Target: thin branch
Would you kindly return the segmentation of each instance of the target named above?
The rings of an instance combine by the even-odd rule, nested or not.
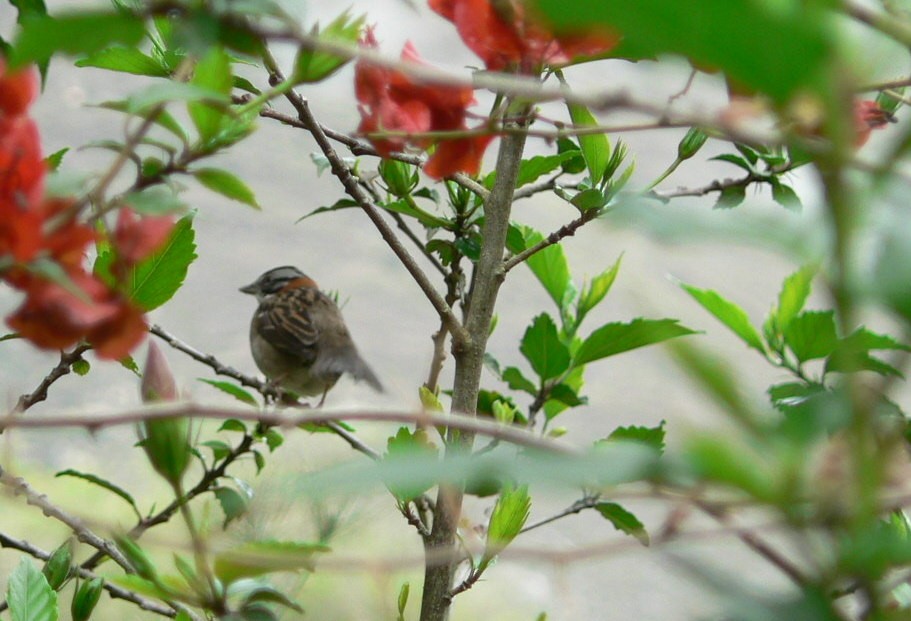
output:
[[[45,516],[58,520],[70,528],[78,540],[92,547],[108,556],[128,573],[134,573],[131,565],[112,542],[106,540],[92,532],[81,520],[71,515],[49,501],[46,495],[40,493],[22,478],[12,476],[0,466],[0,484],[10,488],[15,495],[23,495],[28,504],[39,508]]]
[[[516,190],[514,196],[514,200],[529,198],[539,193],[552,190],[557,187],[557,180],[565,174],[561,171],[550,178],[540,182],[526,185]],[[562,186],[567,189],[572,189],[578,186],[575,183]]]
[[[47,399],[49,387],[58,380],[71,372],[72,366],[77,362],[83,360],[83,354],[92,348],[87,344],[83,344],[78,346],[70,352],[61,352],[58,364],[48,373],[35,390],[30,393],[21,395],[18,400],[13,412],[16,413],[22,413],[37,403]]]
[[[102,587],[108,592],[112,598],[121,599],[137,605],[140,609],[168,617],[176,617],[176,611],[138,594],[109,582],[105,581]],[[0,532],[0,547],[18,550],[42,561],[47,561],[50,557],[50,553],[35,546],[24,540],[17,539]],[[73,566],[72,570],[81,578],[89,580],[100,578],[97,574],[78,566]],[[8,607],[5,602],[0,605],[0,612]]]
[[[585,510],[593,508],[602,501],[601,495],[590,495],[584,497],[577,501],[561,512],[524,527],[519,533],[522,534],[545,525],[569,516],[577,514]]]
[[[40,418],[10,418],[0,419],[0,430],[15,428],[82,428],[92,431],[104,428],[148,421],[187,417],[202,419],[222,420],[232,418],[282,428],[290,428],[308,424],[322,424],[339,420],[407,423],[419,425],[447,427],[465,432],[499,439],[506,442],[561,455],[580,455],[579,450],[561,441],[543,438],[517,427],[503,425],[497,422],[484,419],[421,411],[388,411],[359,409],[348,411],[311,409],[304,414],[291,416],[286,412],[269,413],[252,411],[248,408],[217,407],[187,402],[169,402],[148,405],[135,409],[128,409],[114,415],[78,414],[59,416],[44,416]]]
[[[601,213],[596,209],[591,209],[582,213],[581,216],[552,233],[542,241],[504,261],[501,269],[504,274],[523,262],[533,255],[559,242],[565,238],[574,235],[577,230],[587,223],[595,219]]]
[[[286,97],[298,113],[298,118],[306,127],[329,162],[333,173],[348,193],[359,205],[378,230],[381,236],[421,289],[442,319],[446,318],[453,336],[460,341],[467,341],[468,333],[449,306],[414,259],[397,238],[395,234],[360,186],[354,175],[335,150],[310,109],[307,100],[292,90],[286,93]],[[283,77],[271,55],[267,51],[263,58],[273,80],[282,81]]]

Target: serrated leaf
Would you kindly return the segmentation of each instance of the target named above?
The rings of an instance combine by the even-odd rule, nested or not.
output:
[[[406,427],[400,427],[395,435],[387,439],[387,450],[383,460],[385,464],[396,463],[405,463],[435,458],[438,453],[437,448],[430,442],[424,429],[410,430]],[[433,486],[436,482],[432,476],[424,476],[419,471],[407,481],[385,481],[387,487],[394,496],[401,501],[409,501],[419,496]]]
[[[617,503],[607,502],[600,502],[594,508],[618,530],[639,540],[643,545],[648,546],[650,542],[649,536],[642,522],[633,514]]]
[[[575,152],[567,151],[555,155],[535,156],[521,161],[516,183],[516,189],[533,182],[542,176],[555,170],[567,161],[576,156]]]
[[[508,546],[519,533],[526,522],[529,515],[531,501],[526,484],[512,489],[503,489],[492,511],[488,525],[487,536],[484,554],[478,565],[478,570],[483,570],[495,556]]]
[[[574,365],[580,365],[641,347],[661,342],[670,339],[696,333],[696,332],[679,324],[678,320],[668,319],[652,320],[639,318],[627,323],[611,323],[603,325],[586,338],[575,354]]]
[[[183,283],[189,266],[196,258],[192,217],[186,216],[177,222],[169,239],[162,248],[133,268],[128,281],[130,298],[146,312],[162,305],[174,295]]]
[[[586,168],[586,164],[579,145],[570,138],[562,137],[557,139],[558,154],[569,154],[568,159],[561,164],[562,171],[568,174],[575,174],[583,172]]]
[[[571,358],[569,350],[560,340],[556,325],[551,317],[544,312],[535,318],[532,324],[526,331],[522,339],[520,350],[535,371],[543,381],[556,377],[568,370]]]
[[[800,199],[792,187],[780,182],[777,178],[772,177],[769,182],[772,188],[772,196],[773,200],[787,209],[794,211],[798,211],[802,209],[802,204]]]
[[[226,487],[218,487],[213,490],[225,516],[223,528],[227,528],[230,522],[238,518],[246,511],[248,504],[247,498],[232,488]]]
[[[169,77],[170,70],[157,60],[132,47],[121,47],[117,46],[99,50],[85,58],[76,61],[75,66],[80,67],[93,67],[131,74],[153,77]]]
[[[69,476],[81,479],[103,488],[113,493],[121,498],[128,503],[135,513],[141,518],[141,514],[136,504],[134,499],[127,491],[113,483],[95,475],[89,473],[85,473],[72,469],[66,469],[55,474],[55,477]]]
[[[531,380],[527,379],[517,367],[507,367],[502,374],[502,380],[506,382],[511,389],[523,391],[533,396],[537,394],[537,387]]]
[[[605,133],[592,133],[577,136],[590,178],[593,185],[600,183],[604,176],[611,153],[610,143]],[[583,105],[569,102],[567,105],[571,119],[575,128],[580,128],[598,127],[599,123],[592,113]]]
[[[750,347],[765,355],[765,347],[758,332],[750,322],[746,312],[739,306],[723,297],[714,290],[702,289],[680,282],[681,287],[706,310],[714,316],[746,343]]]
[[[577,305],[577,313],[576,324],[579,325],[587,314],[604,299],[608,293],[618,274],[622,258],[622,254],[611,267],[584,284]]]
[[[205,187],[228,198],[258,209],[260,207],[251,188],[242,180],[234,174],[222,169],[212,168],[203,168],[191,171],[192,175]]]
[[[225,381],[213,380],[201,378],[196,378],[202,382],[208,384],[244,403],[254,406],[259,406],[253,395],[236,384]],[[227,421],[222,425],[221,429],[225,429],[229,421]],[[245,428],[241,425],[241,431],[245,431]]]
[[[57,594],[49,585],[43,573],[27,558],[23,557],[8,579],[6,597],[12,621],[57,621],[58,617],[57,604]]]
[[[714,207],[716,209],[730,209],[738,206],[746,199],[746,186],[739,184],[727,186],[723,188]]]
[[[82,11],[77,13],[59,14],[54,16],[38,15],[24,21],[13,47],[15,53],[11,61],[15,68],[31,62],[46,62],[54,53],[61,52],[76,55],[92,53],[118,43],[133,45],[138,44],[145,32],[142,19],[132,15],[116,12]]]
[[[778,306],[772,314],[779,330],[783,331],[794,317],[802,310],[812,290],[812,282],[818,270],[818,266],[810,264],[801,268],[786,278],[778,297]]]
[[[59,150],[49,155],[45,158],[45,162],[49,171],[52,172],[58,170],[63,158],[69,150],[68,147]]]
[[[662,420],[657,427],[633,426],[624,426],[618,427],[603,441],[631,441],[641,443],[653,448],[663,454],[665,447],[665,421]]]
[[[242,578],[249,578],[280,571],[306,571],[311,572],[315,570],[315,561],[313,557],[317,554],[330,551],[328,547],[321,544],[283,541],[263,541],[244,544],[236,548],[217,553],[214,562],[215,574],[226,585]]]
[[[319,82],[330,76],[352,59],[310,48],[300,47],[294,65],[294,82]],[[353,17],[346,10],[322,30],[317,26],[311,31],[310,36],[322,41],[354,45],[357,41],[366,20],[366,16]]]
[[[598,188],[589,188],[574,195],[569,202],[583,213],[594,210],[600,210],[607,204],[609,197]]]
[[[560,309],[566,297],[567,290],[571,285],[571,276],[567,260],[562,246],[558,244],[553,244],[534,254],[530,257],[525,262]],[[545,240],[542,234],[528,227],[523,227],[523,234],[526,248],[532,247]]]
[[[579,396],[575,390],[566,383],[561,383],[556,385],[550,390],[549,399],[557,401],[569,407],[575,407],[586,404],[588,402],[587,398]]]
[[[785,343],[799,361],[804,362],[808,360],[824,358],[833,352],[838,344],[838,339],[834,315],[834,311],[805,311],[792,318],[784,332]]]

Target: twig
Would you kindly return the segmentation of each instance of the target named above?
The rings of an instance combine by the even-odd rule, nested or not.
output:
[[[588,495],[575,502],[567,508],[559,513],[539,521],[530,525],[525,526],[519,533],[522,534],[545,525],[561,519],[568,516],[577,514],[587,509],[594,508],[599,503],[603,501],[600,495]]]
[[[71,372],[72,365],[83,359],[82,355],[92,347],[87,344],[83,344],[78,346],[70,352],[61,352],[58,364],[48,373],[35,390],[28,394],[24,394],[20,396],[13,411],[15,413],[22,413],[37,403],[47,399],[49,387],[58,380]]]
[[[552,190],[557,187],[557,182],[564,173],[561,171],[545,181],[526,185],[517,189],[514,195],[514,201],[516,200],[528,198],[542,192]],[[568,189],[575,188],[577,184],[570,184],[561,187]]]
[[[580,455],[579,450],[561,441],[543,438],[520,428],[508,426],[490,420],[421,411],[388,411],[359,409],[348,411],[312,409],[301,415],[291,416],[284,412],[273,413],[257,412],[247,408],[216,407],[188,402],[169,402],[144,406],[136,409],[127,409],[117,414],[102,416],[95,414],[55,416],[44,416],[40,418],[12,418],[0,419],[0,430],[15,428],[84,428],[92,431],[104,428],[153,420],[160,420],[185,417],[220,420],[232,418],[282,428],[289,428],[309,424],[321,424],[341,420],[409,423],[418,425],[447,427],[467,433],[487,436],[511,443],[552,453],[566,455]]]
[[[70,528],[76,536],[78,540],[94,548],[108,556],[128,573],[134,573],[131,565],[112,542],[106,540],[94,533],[77,518],[69,514],[49,501],[47,496],[38,492],[22,478],[12,476],[0,466],[0,483],[10,488],[14,494],[25,496],[27,504],[40,508],[45,516],[58,520]]]
[[[144,597],[134,592],[105,581],[102,587],[109,593],[112,598],[121,599],[137,605],[140,609],[158,614],[162,616],[172,617],[176,616],[176,611]],[[0,547],[18,550],[42,561],[47,561],[50,557],[50,553],[35,546],[24,540],[17,539],[0,532]],[[73,571],[82,578],[89,580],[99,578],[96,574],[82,567],[74,566]],[[8,606],[5,601],[0,606],[0,611],[5,610]]]
[[[558,243],[566,237],[574,235],[576,231],[586,223],[595,219],[601,213],[596,209],[591,209],[586,211],[579,217],[549,235],[544,240],[504,261],[501,269],[504,274],[526,260],[533,255],[550,246]]]

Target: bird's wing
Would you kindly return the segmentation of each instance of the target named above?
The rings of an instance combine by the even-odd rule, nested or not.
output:
[[[305,365],[313,364],[319,352],[320,327],[313,320],[311,310],[321,292],[311,288],[299,288],[281,292],[277,295],[269,296],[261,303],[255,318],[260,335],[274,347],[284,353],[300,358]]]

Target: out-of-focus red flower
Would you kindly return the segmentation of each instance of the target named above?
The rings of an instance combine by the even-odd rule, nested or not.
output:
[[[436,131],[464,131],[468,129],[465,122],[467,108],[474,102],[472,89],[468,87],[429,85],[420,84],[401,71],[379,67],[361,59],[355,67],[355,90],[362,119],[358,131],[363,134],[387,132],[400,132],[402,136],[368,137],[382,157],[388,157],[392,152],[404,150],[410,143],[425,149],[434,142],[427,138],[409,138],[408,135]],[[462,171],[476,174],[485,148],[492,138],[488,136],[443,140],[424,171],[431,176],[440,178]],[[422,61],[411,43],[406,43],[401,56],[403,61],[420,64]],[[378,47],[372,28],[368,29],[361,42],[362,46],[370,48]]]
[[[0,200],[9,201],[23,208],[38,201],[43,193],[43,182],[46,170],[46,166],[42,157],[38,131],[34,121],[27,117],[21,116],[7,118],[0,116]]]
[[[160,248],[168,238],[174,226],[175,221],[172,216],[151,216],[139,217],[130,209],[120,209],[113,237],[113,244],[117,251],[118,258],[128,266],[134,265],[147,257]]]
[[[95,352],[100,358],[109,359],[121,359],[128,355],[145,337],[148,331],[148,327],[142,310],[128,301],[120,299],[116,301],[116,312],[109,320],[100,323],[88,331],[87,339],[93,346]]]
[[[481,162],[485,151],[493,137],[492,135],[481,135],[444,141],[439,144],[433,154],[424,166],[425,173],[434,178],[442,178],[460,171],[473,176],[477,175],[480,171]]]
[[[38,78],[34,69],[30,67],[13,72],[7,72],[5,60],[0,57],[0,116],[13,117],[24,113],[31,102],[35,99],[38,89]]]
[[[579,32],[555,34],[542,21],[526,10],[523,0],[429,0],[430,8],[454,24],[466,45],[485,62],[487,69],[500,70],[516,66],[522,73],[537,73],[544,64],[564,64],[579,56],[592,56],[610,51],[619,42],[619,37],[602,29]]]
[[[875,101],[869,100],[861,100],[854,103],[855,139],[855,147],[859,148],[865,144],[869,139],[873,129],[880,129],[891,123],[896,121],[895,117],[890,113],[880,107]]]

